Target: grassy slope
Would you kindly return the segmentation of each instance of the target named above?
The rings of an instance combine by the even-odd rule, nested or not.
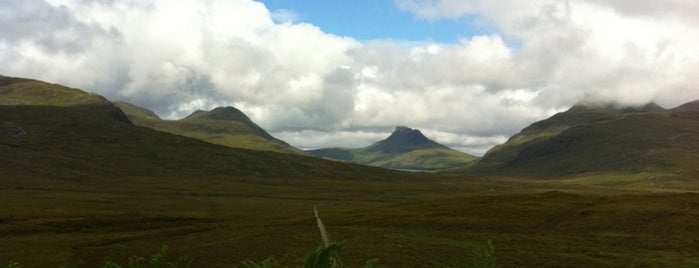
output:
[[[378,166],[397,169],[426,169],[430,170],[445,169],[463,165],[477,158],[448,148],[438,148],[436,149],[422,149],[396,155],[385,160],[375,160],[370,164]]]
[[[373,150],[366,148],[351,149],[339,148],[329,148],[309,151],[313,155],[354,163],[366,165],[397,169],[426,170],[435,170],[446,169],[461,166],[470,162],[476,159],[476,157],[447,148],[441,148],[419,149],[405,152],[389,153]]]
[[[114,102],[114,104],[124,111],[129,118],[135,125],[152,128],[158,130],[175,134],[194,138],[211,143],[237,148],[299,154],[304,154],[301,150],[295,148],[278,139],[274,138],[249,120],[213,120],[204,116],[207,113],[200,111],[189,117],[178,120],[163,120],[158,117],[152,111],[124,102]],[[201,114],[201,116],[196,116],[195,114]]]
[[[79,90],[65,87],[55,84],[51,84],[35,80],[0,76],[0,105],[7,106],[36,105],[48,105],[65,107],[66,106],[97,104],[106,104],[107,100],[99,95],[86,93]]]
[[[598,116],[573,123],[562,119],[589,116],[592,112],[579,113],[573,110],[533,125],[513,137],[505,144],[491,150],[479,161],[466,170],[473,172],[492,173],[516,175],[559,176],[575,176],[588,173],[611,173],[634,174],[641,172],[667,175],[670,180],[690,180],[699,178],[696,159],[699,159],[699,121],[690,117],[673,116],[671,111],[661,111],[655,110],[625,113],[594,111]]]

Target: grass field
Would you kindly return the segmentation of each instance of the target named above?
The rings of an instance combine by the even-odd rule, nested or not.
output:
[[[368,259],[379,258],[386,267],[451,267],[474,256],[489,239],[495,244],[499,266],[504,267],[689,267],[699,265],[699,194],[668,191],[652,188],[634,191],[515,179],[467,179],[425,173],[423,177],[367,182],[340,180],[300,180],[244,178],[203,179],[134,177],[66,179],[4,178],[0,181],[0,242],[0,264],[13,259],[26,267],[98,267],[106,260],[124,261],[132,254],[146,256],[158,251],[162,245],[168,245],[172,256],[195,256],[194,267],[233,267],[243,260],[260,260],[273,255],[284,266],[298,266],[304,256],[321,243],[313,214],[313,206],[317,205],[332,239],[343,242],[342,261],[350,267],[358,266]]]

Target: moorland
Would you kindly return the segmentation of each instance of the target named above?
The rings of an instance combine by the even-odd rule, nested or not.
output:
[[[135,125],[123,111],[105,98],[79,90],[35,80],[0,76],[0,242],[0,265],[15,261],[23,267],[100,267],[107,260],[123,262],[131,255],[147,256],[167,244],[171,256],[193,256],[192,267],[237,267],[241,261],[275,257],[282,267],[299,267],[304,256],[322,244],[313,211],[316,206],[332,240],[342,243],[341,260],[348,267],[360,267],[367,259],[378,258],[384,267],[455,267],[477,256],[488,241],[496,247],[497,267],[699,267],[699,120],[697,105],[692,103],[668,110],[658,107],[630,109],[614,107],[577,107],[534,124],[481,158],[457,168],[433,172],[405,172],[313,157],[303,153],[237,148],[211,143],[184,135]]]

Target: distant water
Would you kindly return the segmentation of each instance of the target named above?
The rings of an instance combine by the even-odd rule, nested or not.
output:
[[[409,172],[434,172],[435,170],[416,169],[392,169],[395,170]]]

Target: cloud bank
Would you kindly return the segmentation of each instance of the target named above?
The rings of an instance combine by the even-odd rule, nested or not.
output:
[[[395,0],[397,6],[421,19],[434,20],[473,16],[498,29],[498,34],[468,37],[450,45],[416,40],[384,40],[362,41],[326,33],[316,26],[297,21],[300,16],[293,11],[270,11],[263,4],[249,0],[165,1],[87,0],[0,0],[0,74],[30,77],[77,87],[146,107],[167,118],[184,117],[195,110],[230,105],[238,107],[274,135],[302,148],[333,146],[365,146],[384,137],[398,124],[419,128],[437,141],[474,154],[481,154],[527,125],[581,101],[612,100],[632,105],[655,101],[667,107],[699,98],[699,5],[691,1],[674,0],[662,5],[650,0],[638,1],[596,0],[592,1],[438,0]]]

